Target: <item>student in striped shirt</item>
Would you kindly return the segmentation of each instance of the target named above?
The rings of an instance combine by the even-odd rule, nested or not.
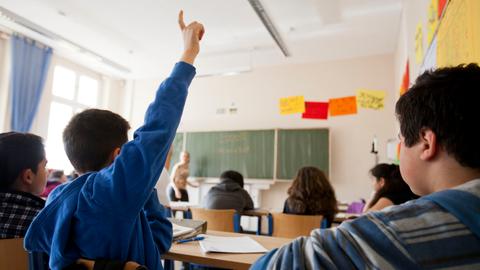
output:
[[[373,212],[329,230],[314,230],[309,237],[298,238],[291,243],[269,253],[262,257],[253,265],[252,269],[448,269],[480,269],[480,141],[476,130],[480,112],[477,106],[480,99],[480,68],[476,63],[427,71],[421,75],[407,93],[400,98],[396,105],[396,112],[400,123],[401,139],[400,166],[401,174],[414,193],[423,197],[401,205],[388,207],[381,211]]]

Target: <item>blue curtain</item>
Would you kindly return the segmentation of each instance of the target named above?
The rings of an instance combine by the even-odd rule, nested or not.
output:
[[[28,132],[32,125],[34,117],[37,112],[47,75],[52,53],[52,49],[29,39],[14,34],[11,39],[12,49],[12,55],[11,60],[12,64],[11,75],[11,130],[21,132]]]

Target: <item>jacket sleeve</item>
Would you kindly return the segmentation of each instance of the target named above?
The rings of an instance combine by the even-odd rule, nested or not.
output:
[[[135,131],[133,140],[123,145],[120,153],[111,166],[91,175],[89,180],[82,191],[92,209],[102,209],[115,215],[123,216],[123,218],[136,217],[149,197],[164,166],[169,148],[173,140],[181,118],[187,95],[187,90],[195,74],[195,68],[189,64],[180,62],[175,65],[170,77],[163,81],[156,93],[155,99],[147,109],[143,126]]]
[[[144,211],[153,235],[154,240],[160,253],[163,254],[167,252],[170,248],[172,242],[171,240],[173,236],[172,226],[171,222],[166,219],[165,213],[165,209],[159,202],[157,195],[157,191],[154,189],[144,206]]]

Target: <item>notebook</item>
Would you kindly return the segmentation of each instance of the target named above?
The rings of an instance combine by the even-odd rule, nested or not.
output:
[[[206,253],[210,252],[223,253],[264,253],[268,251],[260,244],[250,237],[246,236],[236,237],[228,237],[207,235],[201,234],[205,238],[199,242],[202,252]]]

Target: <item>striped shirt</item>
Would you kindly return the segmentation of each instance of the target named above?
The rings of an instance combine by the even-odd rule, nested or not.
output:
[[[382,211],[369,213],[352,221],[342,223],[339,227],[325,230],[318,229],[312,231],[310,237],[301,237],[296,239],[291,243],[268,253],[256,262],[251,269],[439,269],[480,269],[480,179],[476,179],[450,190],[435,193],[429,196],[400,205],[388,207]]]

